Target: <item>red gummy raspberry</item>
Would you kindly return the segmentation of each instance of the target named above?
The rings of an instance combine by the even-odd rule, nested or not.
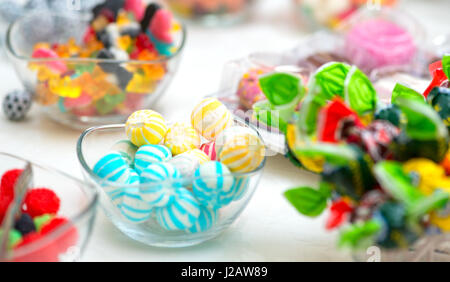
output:
[[[13,198],[10,196],[1,196],[0,194],[0,224],[1,224],[6,213],[10,203],[12,202]]]
[[[136,41],[136,46],[140,52],[147,49],[148,50],[152,51],[154,50],[154,46],[147,35],[143,33],[141,33],[137,36]]]
[[[51,190],[47,188],[36,188],[27,192],[24,203],[23,211],[27,213],[32,217],[39,216],[45,214],[55,214],[58,212],[60,205],[60,200],[58,196]]]
[[[23,237],[21,242],[14,247],[15,252],[16,251],[12,260],[16,262],[56,262],[60,259],[58,258],[59,253],[55,247],[53,242],[46,242],[40,246],[36,249],[33,248],[30,252],[27,252],[26,246],[39,240],[44,238],[46,235],[36,232],[31,232]]]
[[[0,196],[8,196],[13,198],[14,196],[14,186],[22,171],[21,169],[13,169],[4,173],[1,179],[0,190]]]

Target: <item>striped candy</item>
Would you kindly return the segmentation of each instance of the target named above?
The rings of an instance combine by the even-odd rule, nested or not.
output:
[[[217,223],[218,219],[218,211],[215,209],[203,206],[201,206],[200,209],[200,215],[194,225],[190,228],[187,231],[191,233],[203,232],[210,229],[212,227]]]
[[[188,151],[184,153],[182,153],[189,157],[198,160],[200,164],[202,164],[206,162],[210,161],[210,159],[205,153],[198,149],[195,149]]]
[[[154,163],[163,162],[171,159],[172,155],[171,151],[166,147],[162,145],[142,145],[137,151],[135,157],[135,161],[134,165],[136,170],[140,175],[150,164]]]
[[[234,188],[234,179],[228,168],[219,162],[215,161],[212,161],[201,164],[194,174],[193,191],[195,196],[202,205],[209,206],[217,209],[228,204],[232,201],[234,193],[233,186]]]
[[[141,174],[141,184],[148,184],[146,185],[141,185],[140,190],[142,199],[152,206],[163,207],[171,203],[175,197],[175,191],[182,186],[180,172],[172,165],[168,163],[156,163],[148,166]]]
[[[191,125],[182,122],[178,122],[171,125],[166,134],[164,143],[171,151],[173,155],[177,155],[183,153],[192,149],[198,148],[200,145],[200,137]]]
[[[214,98],[206,98],[199,103],[194,109],[191,114],[191,123],[195,130],[205,138],[211,141],[215,140],[216,136],[221,133],[225,129],[233,124],[233,119],[232,115],[225,106],[221,102]]]
[[[134,167],[134,160],[137,149],[138,149],[131,141],[127,140],[121,140],[116,143],[111,147],[111,151],[114,151],[119,153],[126,162],[127,162],[130,167]]]
[[[126,183],[130,176],[130,169],[127,162],[124,159],[120,153],[116,152],[111,152],[103,157],[94,165],[93,172],[97,175],[103,179],[119,183]]]
[[[250,177],[237,177],[239,178],[235,178],[234,186],[233,188],[234,192],[233,200],[236,201],[240,200],[245,194],[249,186],[250,182]]]
[[[161,227],[167,230],[184,230],[192,227],[199,217],[200,215],[200,206],[198,202],[194,197],[190,191],[184,188],[179,188],[175,190],[174,196],[174,200],[168,205],[164,207],[159,207],[155,209],[156,218]]]
[[[145,221],[149,219],[151,215],[152,211],[152,207],[147,203],[143,201],[140,195],[138,186],[140,182],[139,176],[136,171],[132,170],[131,175],[127,184],[134,185],[123,189],[123,199],[120,208],[122,215],[129,221],[133,223],[140,223]]]
[[[233,172],[249,172],[254,170],[263,162],[265,155],[265,147],[262,141],[254,132],[247,128],[236,126],[227,129],[217,138],[215,146],[216,153],[221,162],[229,168]]]
[[[135,145],[139,147],[146,144],[159,144],[163,139],[167,131],[167,127],[163,118],[160,114],[154,111],[150,110],[141,110],[133,113],[128,119],[126,123],[126,133],[130,141]]]
[[[201,145],[200,150],[204,152],[210,159],[211,160],[217,160],[216,155],[215,147],[215,143],[213,140],[212,142],[206,143]]]
[[[178,155],[168,161],[168,163],[172,164],[180,173],[182,177],[186,178],[191,177],[200,164],[199,160],[188,155],[188,154],[184,153],[179,155]]]

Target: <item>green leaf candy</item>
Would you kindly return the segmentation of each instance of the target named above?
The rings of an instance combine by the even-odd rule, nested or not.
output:
[[[412,100],[425,103],[425,99],[423,95],[408,87],[401,84],[397,83],[393,90],[392,96],[391,99],[391,103],[395,105],[399,103],[398,100],[400,98],[411,100]]]
[[[445,54],[443,57],[442,62],[443,70],[449,80],[450,78],[450,54]]]
[[[368,112],[372,112],[375,110],[377,102],[377,96],[376,91],[370,81],[364,73],[357,68],[358,67],[353,66],[349,72],[345,80],[344,86],[345,100],[347,104],[355,111],[360,115],[362,115]]]
[[[306,216],[315,217],[321,214],[325,209],[327,205],[327,200],[330,194],[323,188],[318,190],[308,187],[300,187],[298,188],[292,189],[285,192],[284,194],[287,199],[297,210],[297,211]]]

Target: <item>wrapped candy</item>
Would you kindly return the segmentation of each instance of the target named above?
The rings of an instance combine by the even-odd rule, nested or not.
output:
[[[360,76],[352,87],[352,68],[343,64],[332,64],[321,67],[311,79],[309,90],[299,110],[287,127],[286,138],[290,151],[288,157],[296,164],[321,175],[321,183],[318,188],[300,187],[288,191],[284,194],[299,212],[308,216],[318,216],[324,211],[331,199],[329,216],[326,225],[327,230],[345,226],[340,231],[339,245],[357,249],[376,244],[384,249],[408,248],[431,231],[446,232],[450,231],[450,215],[448,202],[450,198],[449,157],[449,140],[447,106],[448,87],[435,87],[425,96],[404,85],[397,84],[392,92],[390,105],[377,105],[376,98],[361,97],[361,93],[376,94],[369,81]],[[356,92],[359,83],[360,94]]]

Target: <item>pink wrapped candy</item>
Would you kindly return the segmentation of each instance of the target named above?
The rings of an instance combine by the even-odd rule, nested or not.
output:
[[[211,142],[202,144],[200,148],[200,150],[204,152],[211,160],[212,161],[218,160],[217,159],[215,148],[215,142],[213,141]]]
[[[347,34],[345,40],[345,48],[346,56],[357,66],[366,71],[370,71],[376,68],[393,65],[402,65],[410,63],[415,56],[417,48],[412,35],[404,28],[391,21],[380,19],[372,19],[356,24]]]

